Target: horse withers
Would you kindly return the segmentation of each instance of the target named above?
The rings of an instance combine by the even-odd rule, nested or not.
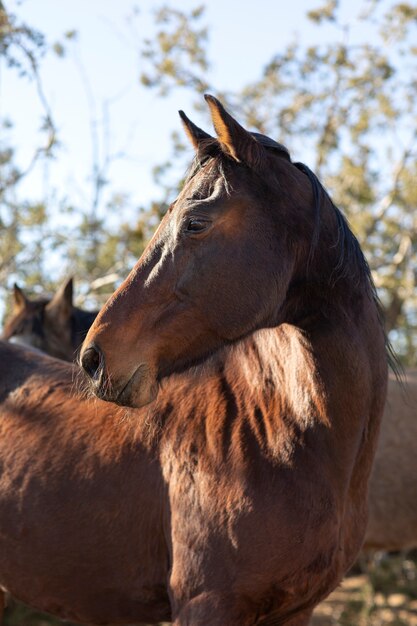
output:
[[[87,336],[81,354],[81,363],[98,398],[129,407],[145,406],[148,437],[168,489],[164,505],[169,567],[168,589],[175,626],[307,625],[314,606],[336,586],[353,562],[363,542],[367,513],[367,488],[386,391],[387,375],[386,342],[371,276],[357,240],[313,173],[302,163],[293,163],[285,147],[242,128],[213,96],[206,96],[217,137],[212,138],[180,113],[196,154],[182,191],[169,209],[138,264],[100,312]]]
[[[79,349],[98,311],[87,311],[75,306],[73,302],[73,279],[71,278],[62,284],[52,298],[43,296],[31,300],[15,283],[13,293],[13,309],[12,314],[6,322],[1,339],[30,346],[57,358],[72,362],[76,358]]]

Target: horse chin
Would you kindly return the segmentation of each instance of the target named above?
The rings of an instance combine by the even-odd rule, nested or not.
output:
[[[151,369],[145,364],[141,364],[136,370],[127,383],[114,400],[117,405],[133,408],[139,408],[153,402],[157,396],[159,388],[156,378],[153,374]]]

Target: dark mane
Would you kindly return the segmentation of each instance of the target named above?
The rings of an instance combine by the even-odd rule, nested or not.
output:
[[[190,181],[210,159],[214,159],[218,165],[226,160],[221,150],[219,142],[215,139],[211,138],[203,141],[190,165],[186,171],[185,176],[185,182]]]
[[[334,287],[339,280],[349,279],[357,287],[363,287],[368,295],[374,302],[376,306],[381,326],[384,327],[385,323],[384,312],[372,276],[370,268],[357,239],[351,230],[347,220],[340,210],[333,202],[328,193],[315,174],[305,164],[298,162],[293,164],[309,178],[313,190],[315,219],[315,227],[311,243],[310,258],[314,255],[320,239],[321,217],[321,207],[326,200],[333,208],[337,223],[338,236],[334,246],[338,253],[338,260],[329,280],[330,286]],[[395,374],[397,379],[401,382],[403,374],[402,368],[388,338],[385,333],[386,352],[389,366]]]
[[[317,249],[320,238],[321,224],[321,209],[324,202],[328,202],[334,211],[337,224],[337,239],[333,246],[338,253],[337,263],[330,276],[329,281],[330,286],[334,287],[338,281],[348,278],[357,286],[363,286],[375,298],[376,292],[369,266],[357,240],[350,228],[347,220],[340,210],[334,203],[316,175],[303,163],[298,162],[292,164],[308,177],[313,191],[315,219],[315,226],[311,243],[310,256],[310,261]]]

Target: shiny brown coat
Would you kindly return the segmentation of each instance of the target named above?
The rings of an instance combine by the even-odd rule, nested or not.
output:
[[[168,553],[164,529],[166,516],[166,487],[161,468],[143,436],[148,412],[142,411],[129,418],[124,410],[96,400],[88,400],[75,394],[73,366],[12,344],[0,343],[0,587],[30,605],[64,618],[91,624],[124,624],[142,621],[152,623],[170,618],[170,606],[166,588]]]
[[[146,407],[147,437],[166,486],[165,509],[168,571],[167,586],[175,626],[247,626],[257,624],[305,625],[314,606],[336,586],[359,552],[366,526],[367,486],[385,399],[387,371],[385,341],[367,264],[346,223],[308,167],[291,163],[287,152],[268,138],[249,134],[229,115],[215,98],[208,96],[208,101],[217,136],[214,140],[181,115],[198,154],[184,186],[134,270],[101,311],[86,338],[80,360],[98,397],[127,406]]]

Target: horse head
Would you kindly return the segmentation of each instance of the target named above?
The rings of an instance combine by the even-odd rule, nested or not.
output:
[[[309,285],[330,284],[332,274],[337,271],[340,253],[338,243],[343,247],[344,220],[310,170],[301,164],[292,163],[286,148],[271,139],[244,129],[213,96],[206,96],[216,134],[215,139],[199,128],[180,112],[185,129],[196,153],[183,188],[168,210],[142,256],[124,282],[103,308],[89,332],[82,348],[81,364],[92,382],[94,392],[103,399],[129,406],[142,406],[156,398],[159,384],[164,378],[201,362],[218,349],[238,341],[256,330],[308,318],[315,305],[319,309],[325,296],[323,288],[309,289]]]

